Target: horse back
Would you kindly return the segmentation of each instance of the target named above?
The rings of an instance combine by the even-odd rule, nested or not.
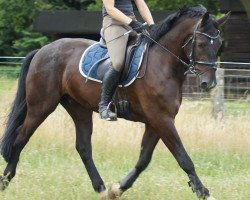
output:
[[[96,41],[84,39],[77,39],[63,38],[65,39],[60,39],[46,45],[41,48],[34,57],[31,63],[30,69],[36,71],[36,72],[42,70],[42,71],[47,70],[51,70],[55,68],[57,71],[59,67],[67,65],[68,63],[76,61],[77,58],[80,59],[81,55],[87,47],[94,43]]]
[[[86,79],[80,74],[79,67],[79,63],[83,53],[88,47],[96,42],[96,41],[84,39],[60,39],[49,44],[43,47],[37,52],[32,61],[30,67],[27,77],[27,91],[33,93],[28,96],[35,96],[35,91],[41,91],[48,94],[55,94],[55,92],[60,100],[64,95],[69,96],[83,106],[95,111],[99,110],[98,109],[98,104],[100,100],[101,84],[90,80],[86,81]],[[138,103],[137,95],[132,94],[132,98],[129,91],[131,90],[133,91],[134,86],[139,84],[134,84],[127,89],[128,94],[126,95],[128,99],[131,103],[131,108],[133,108],[132,104],[136,106],[136,111],[140,107]],[[48,99],[52,97],[48,95]],[[42,98],[46,96],[45,93]],[[122,92],[121,89],[117,90]]]
[[[50,88],[51,92],[58,92],[62,96],[68,94],[75,96],[72,91],[76,90],[76,88],[84,88],[85,79],[80,75],[78,66],[82,55],[85,50],[96,41],[85,39],[72,39],[66,38],[57,40],[44,46],[38,51],[31,62],[29,70],[26,81],[28,86],[34,85],[34,79],[36,79],[35,84],[39,87],[43,85],[47,84],[46,89]]]

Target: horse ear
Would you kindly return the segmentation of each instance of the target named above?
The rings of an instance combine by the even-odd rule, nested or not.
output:
[[[209,13],[210,12],[206,12],[203,16],[201,23],[201,27],[205,25],[206,25],[207,21],[208,21],[210,16]]]
[[[217,20],[218,25],[220,26],[224,25],[230,16],[231,12],[228,12],[228,13],[224,15],[224,16]]]

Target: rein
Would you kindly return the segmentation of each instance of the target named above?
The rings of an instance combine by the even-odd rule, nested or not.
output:
[[[185,66],[187,67],[187,71],[183,74],[186,75],[189,73],[199,76],[203,74],[212,69],[215,69],[216,71],[216,62],[202,61],[196,61],[193,59],[194,55],[194,51],[196,39],[196,35],[198,34],[203,35],[209,38],[212,45],[214,41],[214,40],[219,38],[220,36],[220,32],[218,29],[218,33],[216,36],[212,36],[206,33],[205,33],[198,31],[197,30],[201,22],[199,22],[196,27],[193,33],[192,37],[190,37],[187,41],[182,47],[183,48],[185,48],[191,41],[192,43],[192,48],[190,53],[187,57],[189,58],[189,63],[186,62],[176,55],[171,51],[152,38],[150,36],[148,32],[146,31],[142,33],[145,36],[160,47],[165,51],[169,53],[179,61]],[[206,70],[204,72],[200,72],[199,74],[195,68],[195,64],[199,64],[211,66]]]
[[[168,52],[169,53],[178,60],[184,65],[187,67],[189,67],[189,64],[187,63],[178,56],[177,56],[171,51],[156,41],[152,38],[150,36],[148,32],[144,33],[145,32],[141,33],[153,42],[159,46],[164,50]]]

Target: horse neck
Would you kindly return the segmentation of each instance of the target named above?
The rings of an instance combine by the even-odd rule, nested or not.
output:
[[[159,43],[162,45],[174,54],[175,56],[168,52],[158,45],[154,45],[151,49],[152,52],[158,52],[152,55],[156,56],[155,57],[154,60],[160,60],[159,67],[166,68],[168,69],[162,70],[162,73],[167,73],[164,75],[168,76],[170,73],[174,75],[176,79],[180,80],[182,84],[184,81],[185,77],[184,73],[186,69],[184,65],[175,57],[176,56],[187,63],[189,62],[189,60],[186,55],[182,46],[185,40],[191,35],[192,35],[196,27],[199,20],[200,19],[194,18],[186,18],[188,19],[183,19],[176,23],[176,25],[166,34],[160,38]]]

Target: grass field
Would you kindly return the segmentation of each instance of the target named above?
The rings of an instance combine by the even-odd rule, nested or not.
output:
[[[250,112],[245,112],[249,107],[249,103],[229,104],[228,108],[239,108],[240,112],[233,112],[221,121],[217,121],[211,118],[210,113],[211,108],[209,102],[184,101],[176,120],[176,125],[185,146],[196,167],[197,173],[203,182],[209,189],[212,195],[218,200],[250,200],[250,194]],[[40,126],[22,153],[17,170],[17,174],[5,191],[0,193],[0,200],[93,200],[98,199],[98,195],[93,191],[92,186],[85,169],[75,149],[75,140],[74,127],[70,118],[62,108],[59,108]],[[140,148],[140,142],[144,128],[142,124],[129,122],[122,120],[114,123],[101,121],[98,116],[94,114],[93,152],[93,156],[100,173],[107,185],[118,181],[133,167],[137,160]],[[164,145],[160,142],[155,151],[152,162],[145,172],[138,178],[133,187],[122,196],[120,200],[190,200],[197,199],[187,184],[188,179]],[[1,133],[3,132],[5,119],[13,97],[15,83],[10,82],[4,96],[0,91],[0,105]],[[4,171],[5,165],[4,160],[0,157],[0,171]]]

